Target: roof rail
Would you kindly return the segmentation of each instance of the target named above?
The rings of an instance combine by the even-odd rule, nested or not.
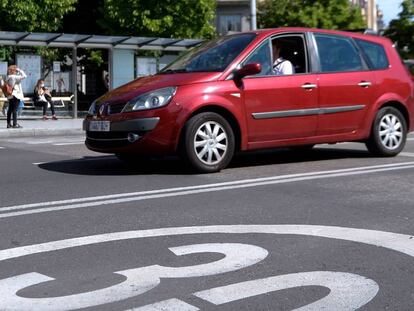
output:
[[[366,28],[363,28],[359,29],[349,29],[345,31],[352,32],[356,32],[368,35],[375,35],[379,36],[382,35],[382,31],[377,31],[372,29]]]

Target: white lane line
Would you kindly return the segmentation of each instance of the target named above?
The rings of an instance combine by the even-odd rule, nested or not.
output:
[[[377,169],[387,168],[391,167],[408,166],[414,165],[414,162],[405,162],[370,166],[333,170],[304,173],[292,174],[259,178],[239,180],[232,181],[191,186],[178,187],[152,190],[126,193],[122,193],[107,195],[71,199],[54,201],[43,202],[4,207],[0,207],[0,212],[5,211],[22,209],[55,205],[68,204],[93,201],[140,196],[165,193],[212,188],[244,184],[277,180],[281,180],[311,176],[330,174]],[[85,159],[85,161],[93,161],[96,159]],[[42,164],[47,162],[38,162]]]
[[[39,162],[35,163],[31,163],[36,166],[41,165],[46,163],[48,162]]]
[[[60,146],[73,145],[79,145],[84,144],[84,140],[75,142],[59,143],[55,143],[52,145],[56,146]]]
[[[414,157],[414,153],[408,152],[402,152],[398,155],[402,156],[409,157]]]
[[[414,162],[407,162],[407,163],[383,165],[340,170],[289,175],[238,181],[187,187],[174,188],[140,192],[134,193],[119,194],[104,196],[83,198],[68,200],[45,202],[6,207],[0,208],[0,212],[10,211],[9,212],[0,214],[0,218],[5,218],[32,214],[90,207],[104,205],[108,205],[145,200],[183,196],[204,193],[247,188],[294,182],[339,177],[358,175],[414,168]],[[50,207],[45,207],[64,203],[69,205],[65,205]],[[37,209],[23,210],[34,207],[42,207]],[[88,203],[83,202],[93,201]],[[72,204],[77,202],[81,203]]]
[[[410,138],[407,138],[407,141],[414,141],[414,137]]]
[[[73,163],[74,159],[75,160],[78,162],[82,161],[83,162],[100,161],[104,160],[103,159],[102,157],[85,158],[83,157],[74,157],[73,159],[69,160],[65,160],[58,162],[61,163]],[[31,163],[34,165],[39,165],[47,163],[52,163],[50,162],[37,162],[35,163]],[[104,159],[112,158],[114,158],[116,157],[108,156]]]
[[[51,144],[55,145],[62,144],[67,144],[84,143],[84,139],[76,138],[72,138],[74,139],[66,138],[68,139],[62,138],[64,139],[40,139],[33,141],[25,141],[24,143],[31,145]]]
[[[0,145],[0,149],[5,149],[5,147],[1,147]]]
[[[34,141],[26,141],[25,143],[29,145],[33,145],[46,144],[50,144],[54,142],[56,142],[56,140],[38,140]]]

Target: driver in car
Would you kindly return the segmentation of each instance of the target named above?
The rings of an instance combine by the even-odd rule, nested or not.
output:
[[[292,64],[289,60],[284,59],[280,54],[282,48],[281,43],[276,40],[272,42],[273,57],[274,61],[273,66],[273,71],[275,75],[288,75],[293,74],[295,73],[294,68]]]

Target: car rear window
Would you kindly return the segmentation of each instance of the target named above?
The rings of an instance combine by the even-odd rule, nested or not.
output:
[[[357,44],[363,51],[368,59],[371,68],[374,69],[383,69],[388,68],[389,64],[385,51],[385,50],[382,45],[375,43],[359,39],[355,39],[355,40]]]
[[[345,37],[321,34],[316,34],[315,38],[319,54],[321,72],[341,72],[360,71],[364,69],[362,62],[361,57],[357,49],[350,39]]]

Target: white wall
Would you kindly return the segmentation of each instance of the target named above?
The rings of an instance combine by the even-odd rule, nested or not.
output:
[[[112,56],[112,64],[113,64],[111,72],[112,76],[112,89],[132,81],[135,77],[134,67],[135,57],[134,50],[113,49]]]

